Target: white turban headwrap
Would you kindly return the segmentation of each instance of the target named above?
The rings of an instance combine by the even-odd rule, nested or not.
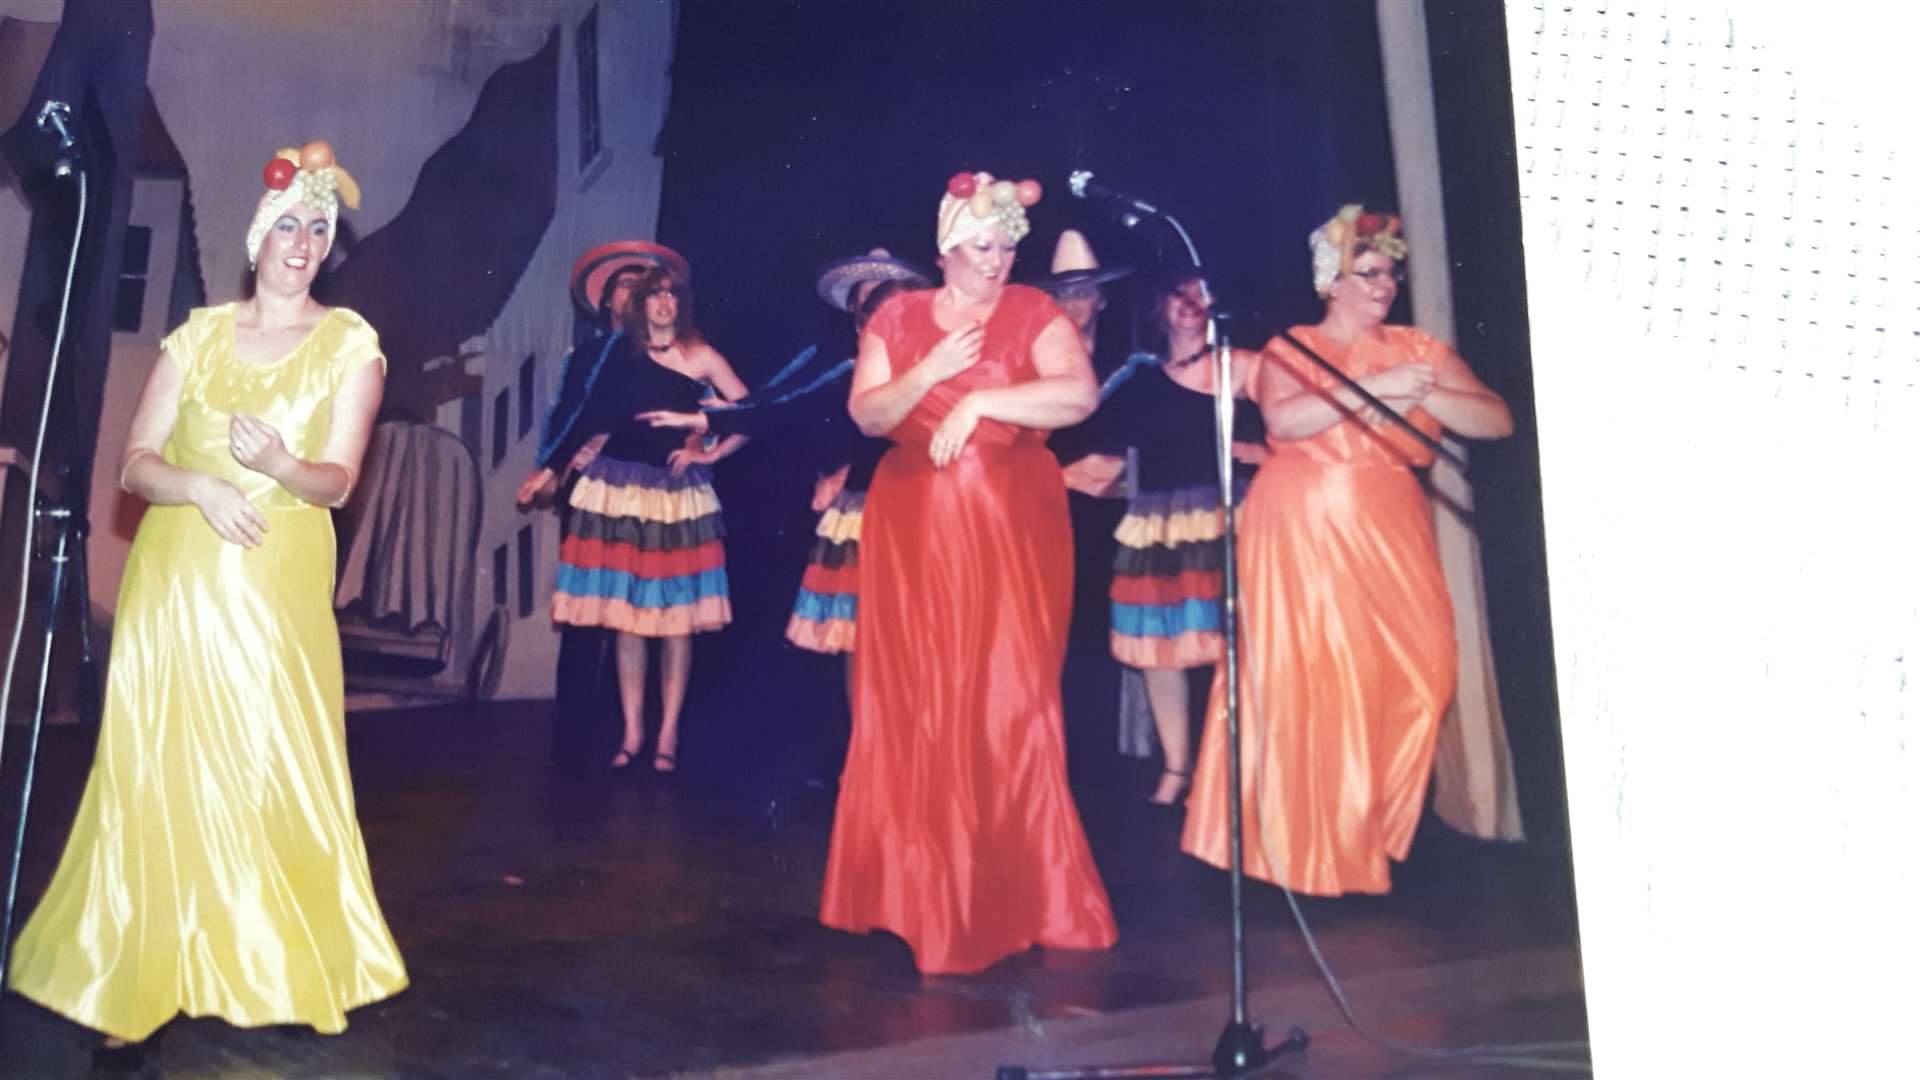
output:
[[[1351,271],[1357,248],[1371,249],[1397,261],[1406,258],[1407,249],[1404,239],[1399,236],[1400,220],[1396,215],[1367,214],[1361,204],[1345,204],[1334,217],[1313,231],[1309,238],[1314,289],[1320,297],[1325,298],[1335,280],[1341,275]]]
[[[973,174],[976,190],[968,197],[958,197],[950,191],[942,196],[937,219],[937,250],[942,255],[998,224],[1012,241],[1018,243],[1030,230],[1024,207],[1014,195],[1016,185],[1006,181],[996,182],[991,174],[979,172]]]
[[[268,188],[259,201],[247,231],[246,248],[250,267],[255,266],[266,234],[281,217],[297,203],[303,203],[324,214],[328,223],[328,248],[330,252],[337,222],[340,204],[344,200],[351,209],[359,206],[360,194],[357,184],[344,168],[333,162],[329,147],[324,158],[328,164],[315,168],[298,167],[304,151],[281,149],[274,157],[294,163],[296,170],[287,186],[280,189]]]

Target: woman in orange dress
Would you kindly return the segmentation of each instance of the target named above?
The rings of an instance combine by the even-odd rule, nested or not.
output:
[[[1450,603],[1435,546],[1429,504],[1415,470],[1430,464],[1432,453],[1277,336],[1249,379],[1249,395],[1261,406],[1271,452],[1248,492],[1239,531],[1242,646],[1239,652],[1246,873],[1316,896],[1389,891],[1388,859],[1404,860],[1421,814],[1439,725],[1454,688],[1455,654]],[[1294,328],[1293,335],[1431,436],[1445,429],[1468,438],[1502,438],[1513,430],[1510,412],[1450,347],[1416,328],[1383,324],[1398,292],[1405,249],[1397,218],[1350,205],[1312,234],[1315,287],[1327,304],[1320,324]],[[1223,679],[1216,677],[1182,844],[1185,851],[1220,867],[1228,864],[1228,804]]]
[[[1045,433],[1085,419],[1098,400],[1090,362],[1071,323],[1042,292],[1006,283],[1038,184],[998,182],[985,173],[955,175],[941,204],[937,234],[944,280],[942,287],[897,295],[875,312],[862,337],[848,411],[863,432],[894,441],[874,473],[863,523],[852,733],[833,830],[820,918],[827,926],[862,933],[881,928],[906,939],[923,973],[972,973],[1034,945],[1104,949],[1117,939],[1111,911],[1068,789],[1059,685],[1070,613],[1073,551],[1065,490]]]

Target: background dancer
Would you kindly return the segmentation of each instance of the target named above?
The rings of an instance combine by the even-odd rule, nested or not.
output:
[[[1134,364],[1111,381],[1097,414],[1086,425],[1088,442],[1099,451],[1065,468],[1068,487],[1096,496],[1117,490],[1131,451],[1135,472],[1128,487],[1128,512],[1118,525],[1110,591],[1110,646],[1114,659],[1142,673],[1147,701],[1163,755],[1163,770],[1149,801],[1175,806],[1188,789],[1192,774],[1189,669],[1214,665],[1222,658],[1223,516],[1214,461],[1213,362],[1205,342],[1208,304],[1204,282],[1190,271],[1157,281],[1145,299],[1152,328],[1147,344],[1160,358],[1157,364]],[[1258,407],[1244,398],[1247,374],[1259,361],[1259,353],[1235,349],[1233,373],[1236,401],[1234,454],[1247,473],[1266,456]]]
[[[646,242],[630,241],[594,248],[575,264],[571,291],[577,305],[610,313],[609,334],[569,354],[560,392],[545,421],[538,468],[519,489],[522,506],[553,496],[573,471],[580,474],[570,489],[553,610],[555,624],[617,630],[616,657],[624,733],[610,767],[624,769],[640,756],[647,638],[661,638],[661,721],[652,762],[654,772],[675,772],[681,714],[691,670],[692,634],[723,628],[731,619],[719,501],[712,488],[710,466],[736,451],[746,438],[730,435],[711,446],[637,419],[645,409],[696,410],[710,387],[729,401],[748,392],[723,356],[704,340],[694,323],[690,268],[679,252]]]
[[[787,639],[800,648],[827,654],[847,654],[847,679],[851,701],[854,637],[858,608],[859,542],[864,504],[874,470],[891,443],[861,434],[856,428],[835,426],[849,439],[845,459],[816,483],[811,506],[822,514],[786,633]],[[867,255],[840,260],[824,268],[815,285],[822,300],[854,316],[856,337],[863,333],[874,312],[896,292],[930,286],[930,280],[917,269],[878,248]]]

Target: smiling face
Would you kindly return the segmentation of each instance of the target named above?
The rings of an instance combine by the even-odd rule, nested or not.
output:
[[[271,224],[263,238],[257,260],[256,282],[278,292],[302,292],[310,286],[331,248],[333,233],[325,213],[302,202],[296,202]]]
[[[985,302],[995,297],[1007,281],[1014,263],[1016,244],[999,225],[995,224],[951,249],[941,259],[945,283],[964,298],[976,302]]]
[[[1166,294],[1159,314],[1168,336],[1180,336],[1204,329],[1209,308],[1200,278],[1190,278],[1181,282]]]
[[[1351,271],[1337,277],[1328,291],[1327,302],[1330,313],[1340,313],[1361,326],[1378,325],[1384,321],[1399,292],[1399,268],[1395,260],[1377,251],[1367,250],[1354,257]]]

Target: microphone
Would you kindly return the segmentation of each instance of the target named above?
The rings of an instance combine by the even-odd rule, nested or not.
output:
[[[1071,194],[1080,198],[1097,197],[1118,203],[1128,210],[1147,215],[1160,216],[1163,212],[1149,202],[1108,187],[1092,182],[1093,173],[1086,170],[1076,170],[1069,174],[1068,187]]]
[[[59,155],[54,164],[53,170],[55,175],[62,178],[72,175],[78,163],[77,141],[70,126],[72,119],[71,105],[63,101],[48,98],[36,117],[36,126],[43,132],[54,137],[58,145]]]

